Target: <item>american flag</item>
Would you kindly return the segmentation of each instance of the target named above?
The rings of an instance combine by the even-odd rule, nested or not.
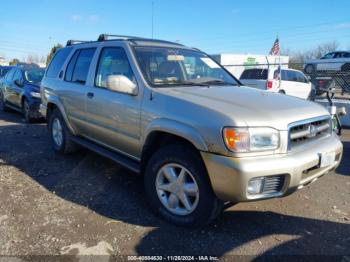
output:
[[[277,37],[270,51],[270,55],[278,55],[280,51],[280,48],[279,41],[278,37]]]

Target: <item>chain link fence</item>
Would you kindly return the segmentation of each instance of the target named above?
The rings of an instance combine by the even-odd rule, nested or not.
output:
[[[312,83],[314,91],[315,91],[316,99],[325,97],[325,89],[333,89],[335,93],[335,98],[342,99],[346,99],[350,100],[350,60],[348,63],[344,62],[334,62],[326,61],[321,63],[287,63],[253,64],[248,65],[246,64],[229,64],[223,65],[226,69],[232,73],[236,78],[241,79],[242,75],[249,69],[256,69],[253,75],[249,76],[255,80],[272,80],[275,74],[269,74],[268,70],[282,70],[293,69],[301,71],[308,79]],[[296,76],[292,79],[287,79],[287,76],[280,74],[278,80],[302,82],[305,80]]]

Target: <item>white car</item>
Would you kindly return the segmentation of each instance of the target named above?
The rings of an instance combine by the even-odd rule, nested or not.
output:
[[[315,59],[307,61],[305,63],[304,71],[308,74],[312,74],[313,72],[320,71],[340,71],[345,72],[345,71],[349,72],[350,70],[350,51],[335,51],[337,52],[332,52],[327,54],[320,59]]]
[[[240,78],[240,80],[243,84],[247,86],[269,91],[281,93],[305,99],[311,98],[310,97],[312,89],[312,85],[308,78],[300,71],[292,69],[283,69],[279,70],[278,68],[275,67],[267,69],[252,68],[244,70]]]

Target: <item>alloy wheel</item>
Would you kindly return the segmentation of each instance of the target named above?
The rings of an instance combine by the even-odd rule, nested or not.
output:
[[[172,213],[176,215],[187,215],[193,212],[196,208],[198,204],[199,198],[199,190],[198,185],[194,177],[188,169],[181,165],[173,163],[164,165],[158,172],[156,179],[156,188],[158,196],[160,200],[164,207]]]
[[[53,121],[52,126],[52,136],[54,141],[57,146],[61,147],[61,146],[63,142],[63,132],[61,123],[59,119],[57,118],[56,117]]]

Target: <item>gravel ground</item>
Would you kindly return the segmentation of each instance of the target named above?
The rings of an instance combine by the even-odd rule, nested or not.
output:
[[[83,150],[74,155],[62,156],[55,154],[51,149],[45,124],[25,124],[18,113],[0,113],[0,255],[5,256],[52,255],[66,254],[73,255],[105,255],[99,258],[108,261],[110,255],[212,255],[222,258],[232,258],[232,255],[251,255],[258,258],[264,255],[350,255],[350,130],[346,130],[342,136],[345,152],[342,163],[335,174],[328,175],[288,197],[257,202],[239,204],[229,209],[211,226],[201,229],[192,230],[175,227],[164,222],[151,213],[144,198],[142,178],[123,169],[114,163],[87,150]],[[343,261],[350,261],[349,257]]]

